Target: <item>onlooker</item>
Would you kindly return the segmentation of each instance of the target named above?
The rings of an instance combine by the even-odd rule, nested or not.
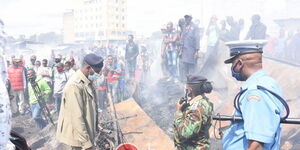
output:
[[[230,27],[230,29],[227,35],[227,37],[226,41],[235,41],[240,39],[240,33],[243,26],[243,24],[240,24],[236,22],[232,16],[228,16],[230,17],[227,17],[227,22]]]
[[[186,15],[184,16],[185,20],[185,27],[182,34],[182,38],[183,46],[182,53],[179,54],[180,57],[181,55],[182,70],[180,71],[184,72],[181,74],[184,75],[180,78],[183,80],[185,80],[186,75],[194,73],[193,72],[195,67],[197,55],[198,50],[199,52],[200,46],[200,41],[199,28],[195,26],[193,22],[192,21],[192,16],[190,15]]]
[[[41,64],[41,62],[39,60],[35,62],[35,64],[34,69],[36,73],[41,72],[39,71]]]
[[[56,115],[57,114],[59,114],[60,110],[61,101],[62,95],[63,90],[66,84],[68,79],[68,75],[67,74],[64,70],[64,65],[63,63],[59,63],[57,64],[56,65],[57,71],[54,75],[54,85],[53,96],[55,100]]]
[[[245,39],[247,40],[249,39],[254,40],[265,39],[266,37],[266,32],[267,28],[262,22],[261,24],[260,17],[259,15],[253,15],[252,18],[252,24],[249,29],[249,30]]]
[[[51,67],[48,66],[48,61],[47,59],[43,59],[42,61],[42,65],[39,69],[37,73],[37,75],[39,75],[43,77],[43,78],[48,84],[50,87],[52,84],[52,71]]]
[[[37,59],[38,58],[34,55],[33,54],[30,58],[30,64],[28,64],[27,69],[33,69],[35,67],[35,63]]]
[[[65,73],[66,73],[68,78],[70,78],[75,72],[74,67],[73,69],[72,62],[70,61],[66,61],[64,65],[64,67]]]
[[[33,69],[29,69],[28,72],[28,76],[29,82],[28,86],[29,94],[29,100],[31,105],[32,115],[32,116],[35,121],[38,128],[40,129],[44,128],[47,124],[47,122],[42,118],[41,114],[43,110],[42,110],[45,104],[45,103],[48,99],[51,90],[49,86],[45,80],[40,76],[36,76],[36,73]],[[42,99],[39,99],[38,95],[36,94],[40,94],[42,97]],[[39,89],[41,91],[35,91],[35,89]],[[42,92],[40,93],[35,93],[37,92]]]
[[[11,86],[11,92],[14,98],[12,99],[11,103],[12,109],[12,113],[16,115],[18,112],[18,110],[20,114],[24,114],[26,105],[24,95],[24,91],[26,84],[25,74],[22,66],[20,65],[21,61],[20,59],[14,58],[13,61],[13,65],[11,65],[8,69],[8,76]],[[17,106],[17,99],[19,100]]]
[[[119,102],[118,95],[118,82],[121,76],[121,70],[120,65],[116,62],[117,60],[111,55],[110,54],[107,58],[106,63],[103,69],[104,75],[106,76],[108,87],[108,92],[110,92],[112,96],[113,101],[114,103],[118,103]]]
[[[129,76],[132,79],[134,79],[135,75],[136,63],[136,59],[139,53],[139,49],[137,44],[133,41],[134,37],[133,35],[129,35],[128,38],[128,43],[126,45],[126,51],[125,56],[127,68],[128,68]]]
[[[177,65],[178,53],[177,43],[176,43],[178,39],[177,33],[174,30],[172,21],[167,24],[167,27],[163,41],[162,55],[161,53],[162,59],[165,55],[167,59],[167,61],[168,69],[170,77],[177,77],[178,75],[177,71],[178,69]]]

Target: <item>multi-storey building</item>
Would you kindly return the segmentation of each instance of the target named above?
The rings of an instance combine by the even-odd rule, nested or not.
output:
[[[111,43],[122,42],[126,40],[127,36],[127,29],[126,31],[127,25],[126,5],[126,0],[74,0],[73,18],[74,20],[74,33],[72,34],[71,32],[65,33],[65,30],[69,30],[64,28],[64,32],[66,35],[70,34],[74,36],[74,42],[95,41],[99,41],[105,43]]]

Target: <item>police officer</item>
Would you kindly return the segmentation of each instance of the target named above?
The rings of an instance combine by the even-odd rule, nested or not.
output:
[[[175,145],[178,150],[196,150],[209,149],[210,145],[209,134],[209,129],[211,125],[212,113],[213,109],[213,105],[208,99],[205,95],[205,93],[209,93],[212,91],[212,87],[211,83],[207,81],[207,79],[201,76],[193,75],[188,75],[187,78],[186,88],[188,97],[191,97],[191,99],[183,102],[179,101],[177,104],[177,110],[175,115],[174,126],[174,137]]]
[[[223,148],[226,150],[249,149],[254,150],[258,149],[275,150],[280,149],[280,133],[281,129],[280,120],[283,113],[283,94],[278,83],[269,76],[267,74],[262,68],[262,60],[263,46],[267,43],[264,41],[258,40],[260,41],[245,41],[241,42],[239,41],[229,42],[225,44],[230,47],[230,54],[231,58],[225,61],[226,64],[232,63],[231,71],[234,78],[239,81],[244,81],[240,91],[235,98],[235,103],[234,116],[239,116],[243,118],[243,121],[232,123],[230,128],[226,132],[223,138]]]
[[[103,58],[98,56],[94,54],[89,54],[84,57],[84,60],[81,68],[74,74],[71,77],[68,81],[63,91],[60,111],[58,120],[57,131],[56,136],[59,141],[70,146],[75,150],[86,149],[94,149],[93,142],[94,144],[94,139],[97,129],[97,102],[95,92],[95,88],[93,87],[92,80],[94,75],[99,74],[103,66]]]

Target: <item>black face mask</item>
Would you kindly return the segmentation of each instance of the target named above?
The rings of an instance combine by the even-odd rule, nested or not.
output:
[[[32,64],[33,65],[34,65],[36,60],[30,60]]]
[[[59,59],[55,59],[55,63],[60,63],[61,60]]]
[[[13,65],[16,67],[20,66],[17,64],[19,63],[14,62],[13,61]]]
[[[42,63],[43,67],[47,67],[47,64],[43,64]]]

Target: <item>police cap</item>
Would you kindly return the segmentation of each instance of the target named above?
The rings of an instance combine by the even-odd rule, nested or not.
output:
[[[208,80],[204,77],[199,75],[187,75],[187,79],[186,83],[189,84],[198,84],[202,82],[206,81]]]
[[[93,67],[96,67],[101,68],[103,65],[103,58],[99,56],[95,55],[97,54],[91,53],[89,54],[88,54],[84,57],[84,61],[89,65]]]
[[[247,40],[243,41],[233,41],[225,43],[229,48],[230,50],[230,58],[224,61],[225,64],[232,63],[235,59],[238,56],[251,53],[263,53],[263,46],[268,42],[265,40]]]

